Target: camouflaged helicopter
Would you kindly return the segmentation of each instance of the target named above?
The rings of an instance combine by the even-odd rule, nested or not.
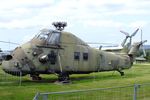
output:
[[[34,80],[39,80],[41,79],[40,74],[54,74],[58,76],[58,81],[63,82],[69,81],[70,80],[69,75],[74,74],[88,74],[94,72],[113,71],[117,71],[122,75],[124,75],[123,69],[130,69],[133,64],[134,58],[136,53],[139,49],[139,48],[145,41],[134,43],[128,51],[129,52],[120,53],[116,53],[108,52],[96,49],[91,47],[86,43],[79,38],[72,34],[73,33],[63,31],[63,30],[67,24],[68,23],[62,22],[54,22],[53,24],[56,28],[56,30],[46,29],[41,30],[39,34],[38,34],[32,39],[28,42],[16,48],[11,54],[6,56],[4,61],[2,63],[2,68],[5,72],[13,75],[17,75],[19,76],[20,75],[15,73],[21,73],[22,76],[29,74],[32,78]]]

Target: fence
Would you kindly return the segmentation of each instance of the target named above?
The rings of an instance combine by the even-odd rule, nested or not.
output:
[[[150,84],[145,84],[139,85],[141,84],[136,84],[134,85],[127,86],[121,87],[105,88],[92,89],[84,90],[67,91],[59,92],[40,93],[37,93],[33,99],[34,100],[150,100]]]

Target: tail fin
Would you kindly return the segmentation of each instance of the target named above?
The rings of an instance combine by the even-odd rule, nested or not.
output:
[[[125,46],[124,44],[122,51],[121,49],[121,53],[129,54],[128,53],[131,47],[129,47],[129,43],[128,42]]]
[[[135,56],[136,54],[139,50],[140,46],[144,44],[144,43],[148,41],[146,39],[145,41],[137,42],[132,45],[130,51],[129,49],[128,55],[130,55]]]
[[[140,46],[144,44],[144,43],[148,41],[146,39],[145,41],[137,42],[132,45],[128,53],[128,54],[132,61],[133,60],[134,60],[136,54],[139,50]]]

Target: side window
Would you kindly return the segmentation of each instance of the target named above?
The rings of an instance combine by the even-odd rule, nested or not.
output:
[[[80,52],[74,52],[74,59],[76,60],[80,60]]]
[[[88,53],[83,53],[83,60],[88,60]]]

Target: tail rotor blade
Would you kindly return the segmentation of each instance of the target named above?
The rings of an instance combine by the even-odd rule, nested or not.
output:
[[[129,33],[125,32],[121,30],[120,32],[126,35],[127,36],[129,36]]]
[[[130,37],[129,47],[131,47],[132,43],[132,37]]]
[[[143,55],[145,57],[146,57],[146,53],[144,47],[142,45]]]
[[[142,43],[141,47],[142,45],[143,56],[146,57],[146,54],[143,44],[146,42],[148,41],[146,40],[143,41],[143,32],[141,28],[141,45]]]
[[[121,45],[124,46],[128,38],[127,35],[126,37],[122,43]]]
[[[141,42],[143,39],[143,33],[141,28]]]
[[[135,36],[139,29],[139,28],[135,30],[136,31],[132,33],[131,37]]]
[[[147,43],[147,40],[143,40],[145,41],[141,41],[141,45],[143,53],[143,56],[146,57],[146,53],[143,45],[146,41]]]
[[[146,43],[147,41],[148,40],[144,40],[143,42],[142,40],[142,44]]]

